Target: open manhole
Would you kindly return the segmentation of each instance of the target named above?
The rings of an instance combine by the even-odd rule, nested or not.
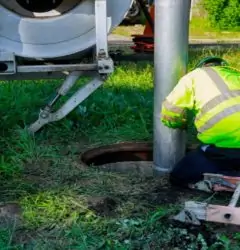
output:
[[[151,176],[153,173],[152,163],[153,159],[153,144],[144,142],[123,142],[125,143],[120,143],[109,145],[104,146],[88,150],[82,154],[81,159],[82,163],[88,166],[94,166],[98,167],[102,170],[113,171],[124,173],[130,173],[147,175]],[[187,151],[192,150],[188,148]]]

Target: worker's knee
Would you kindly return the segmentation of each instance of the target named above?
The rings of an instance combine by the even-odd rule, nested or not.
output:
[[[183,179],[178,177],[179,176],[175,176],[173,172],[171,174],[170,172],[169,180],[170,184],[174,186],[188,187],[188,185],[187,181]]]
[[[205,156],[204,152],[203,152],[199,149],[196,150],[189,153],[183,158],[179,161],[173,169],[170,175],[169,181],[173,184],[175,185],[188,186],[188,184],[192,184],[202,180],[203,178],[203,174],[206,173],[217,173],[218,169],[216,165]]]

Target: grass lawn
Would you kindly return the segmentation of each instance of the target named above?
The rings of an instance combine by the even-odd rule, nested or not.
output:
[[[79,155],[88,148],[97,145],[128,140],[152,140],[153,68],[152,64],[129,64],[119,65],[103,87],[98,90],[67,117],[60,122],[49,125],[33,137],[29,136],[24,129],[25,125],[34,121],[37,117],[40,107],[44,106],[47,100],[59,83],[58,81],[23,81],[1,82],[0,86],[1,94],[0,100],[1,124],[0,201],[13,204],[0,209],[0,249],[78,249],[83,250],[100,249],[207,249],[211,245],[213,249],[238,249],[240,241],[240,234],[234,228],[230,227],[204,225],[198,229],[174,224],[165,217],[175,213],[184,200],[199,197],[184,190],[174,190],[168,188],[167,180],[104,172],[93,168],[86,168],[79,163]],[[240,52],[228,51],[222,54],[235,67],[240,68],[239,58]],[[191,52],[190,56],[189,69],[200,57],[213,53],[205,51],[197,54]],[[20,216],[17,220],[1,216],[19,213],[17,203],[21,206]],[[88,79],[84,79],[78,83],[82,84]]]
[[[190,23],[189,33],[190,39],[215,39],[219,40],[230,39],[240,39],[240,27],[234,31],[218,31],[210,26],[208,22],[204,19],[196,18],[195,16]],[[142,34],[144,29],[144,25],[133,25],[125,26],[121,25],[123,26],[118,26],[113,32],[113,34],[129,37],[131,37],[131,35],[138,34]]]

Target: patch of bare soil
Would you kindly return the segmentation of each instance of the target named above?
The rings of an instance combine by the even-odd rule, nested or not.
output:
[[[15,225],[20,222],[21,216],[22,211],[20,205],[16,203],[6,203],[8,204],[4,204],[0,205],[0,227],[5,227],[10,225],[15,224]]]
[[[139,200],[143,200],[155,205],[166,204],[175,204],[185,200],[190,199],[197,195],[201,195],[205,198],[209,197],[209,194],[201,192],[194,191],[189,189],[185,189],[170,185],[168,179],[168,175],[163,176],[159,177],[154,177],[152,162],[144,161],[132,161],[127,162],[110,163],[99,166],[99,169],[112,172],[117,172],[123,174],[127,174],[125,178],[130,178],[122,183],[118,183],[112,185],[116,187],[116,193],[119,189],[119,195],[123,193],[120,191],[127,191],[128,189],[127,195],[132,196],[137,195]]]
[[[27,162],[24,167],[24,173],[23,177],[26,182],[31,184],[36,185],[39,187],[43,187],[46,186],[49,181],[49,176],[48,172],[52,165],[52,161],[48,160],[43,160],[39,161]]]
[[[153,175],[152,162],[144,161],[129,161],[125,162],[121,162],[111,163],[105,164],[99,167],[101,170],[117,172],[124,173],[136,174],[137,175],[151,176]]]
[[[107,197],[89,197],[87,200],[88,204],[88,208],[95,211],[98,215],[103,216],[109,216],[113,213],[115,208],[116,208],[117,203],[113,198]]]

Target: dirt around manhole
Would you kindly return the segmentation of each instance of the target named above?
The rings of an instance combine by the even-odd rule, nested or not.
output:
[[[128,161],[124,162],[120,162],[110,163],[99,166],[97,167],[100,169],[104,171],[110,171],[122,173],[133,174],[147,176],[153,176],[153,171],[152,167],[153,163],[148,161]]]

